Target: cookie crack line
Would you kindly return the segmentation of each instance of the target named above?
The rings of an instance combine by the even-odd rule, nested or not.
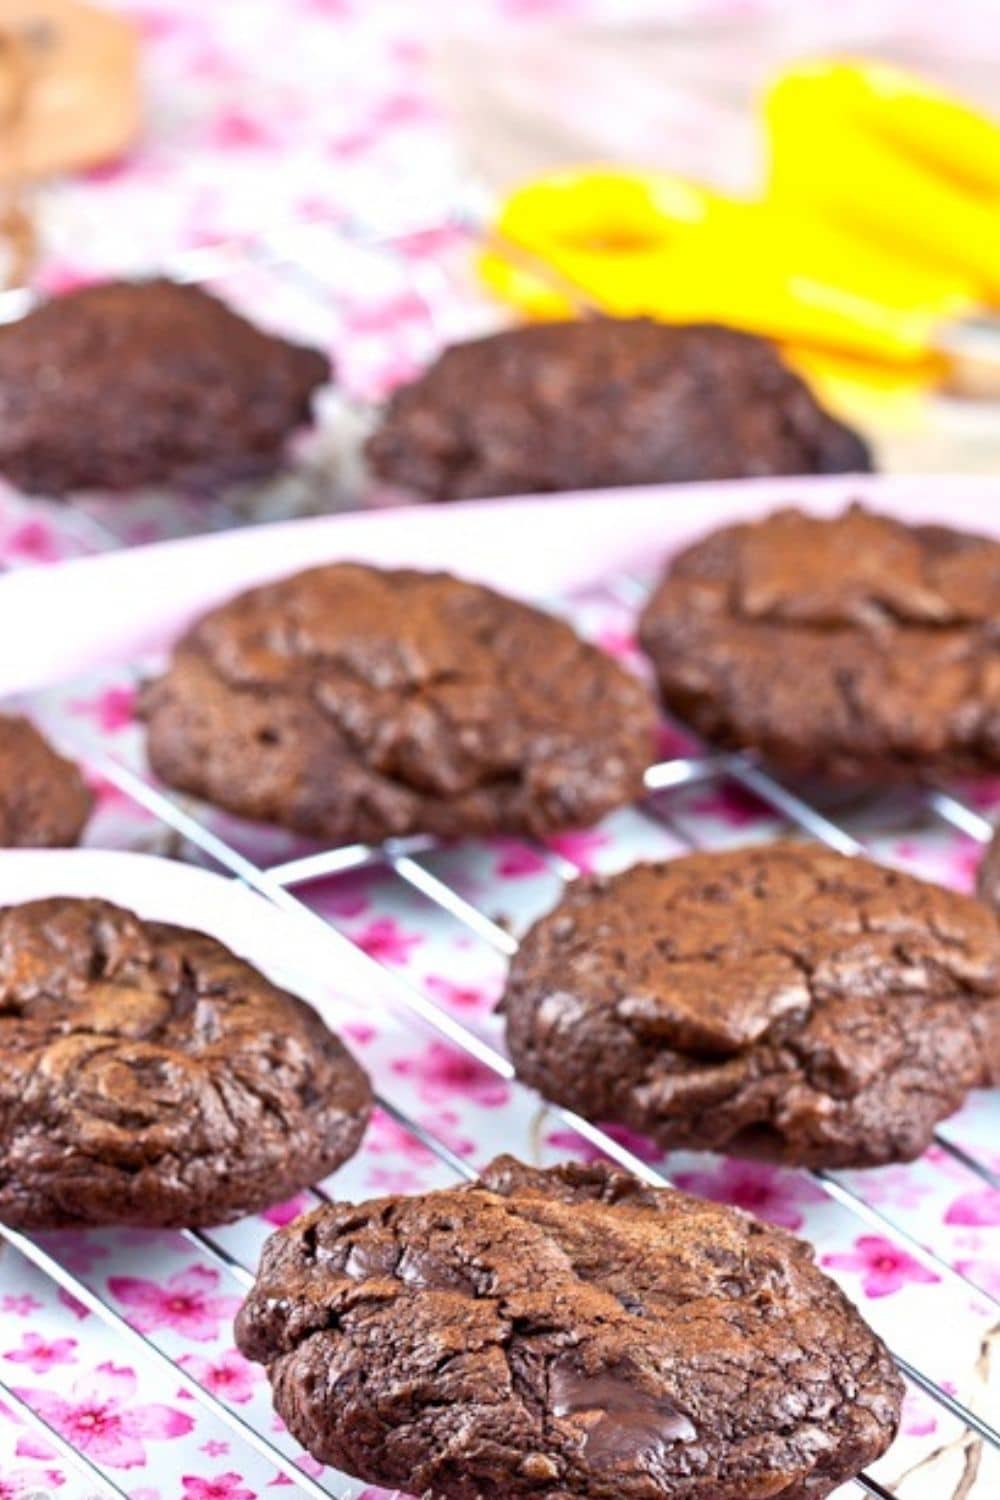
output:
[[[605,1163],[540,1170],[500,1157],[475,1184],[426,1195],[320,1208],[272,1237],[265,1248],[257,1281],[237,1319],[237,1340],[246,1355],[268,1365],[278,1411],[294,1435],[320,1460],[382,1487],[405,1484],[439,1500],[584,1495],[595,1500],[692,1500],[709,1486],[714,1500],[737,1500],[751,1490],[797,1497],[823,1496],[888,1447],[898,1422],[901,1385],[885,1350],[840,1291],[816,1268],[806,1245],[735,1210],[643,1184]],[[631,1314],[617,1299],[626,1285],[646,1316]],[[632,1252],[642,1240],[641,1270]]]
[[[927,1148],[938,1122],[959,1107],[968,1091],[1000,1077],[1000,926],[995,915],[972,899],[888,869],[815,846],[776,843],[642,864],[604,881],[578,884],[525,935],[511,963],[503,1001],[508,1047],[518,1075],[548,1098],[588,1119],[617,1121],[654,1138],[660,1146],[770,1154],[790,1164],[817,1167],[862,1166],[914,1158]]]
[[[1000,541],[939,527],[909,526],[856,505],[829,520],[786,509],[754,522],[723,528],[674,557],[640,615],[639,638],[656,671],[663,702],[709,741],[729,749],[756,750],[777,770],[831,780],[876,783],[986,773],[1000,765],[1000,691],[990,665],[996,652],[995,621],[1000,615]],[[772,663],[780,658],[785,670],[775,675]]]
[[[143,922],[131,912],[94,899],[54,898],[0,910],[0,993],[15,1001],[16,1013],[0,1017],[0,1149],[0,1223],[33,1231],[80,1224],[194,1228],[243,1217],[320,1181],[351,1155],[360,1142],[373,1104],[367,1076],[316,1013],[209,937],[167,924]],[[198,1033],[203,1003],[212,1007],[212,1042],[206,1047]],[[189,1005],[175,1003],[193,972],[195,992]],[[170,1011],[168,1032],[161,1032],[162,1010]],[[92,1024],[74,1026],[74,1012]]]
[[[416,832],[448,837],[503,831],[539,835],[587,824],[639,795],[655,743],[655,707],[643,683],[552,615],[448,575],[333,563],[251,591],[206,616],[179,642],[166,673],[143,692],[150,764],[163,781],[239,813],[334,841],[372,842]]]

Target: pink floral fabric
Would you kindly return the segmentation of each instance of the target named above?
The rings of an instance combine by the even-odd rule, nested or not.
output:
[[[174,253],[260,230],[262,180],[269,225],[370,218],[386,208],[434,223],[454,200],[461,170],[428,89],[427,44],[434,8],[393,0],[248,0],[236,7],[191,0],[119,0],[138,20],[146,42],[151,108],[145,140],[126,160],[53,191],[45,205],[48,257],[39,284],[56,290],[101,273],[159,265]],[[243,1440],[241,1422],[276,1445],[295,1473],[320,1474],[273,1418],[265,1379],[234,1350],[231,1325],[240,1285],[180,1235],[117,1232],[44,1236],[44,1249],[177,1367],[165,1368],[12,1251],[0,1250],[0,1380],[134,1500],[255,1500],[294,1489],[292,1479]],[[681,1153],[665,1159],[648,1140],[613,1127],[615,1147],[665,1171],[678,1186],[756,1213],[815,1242],[824,1264],[899,1351],[982,1410],[990,1399],[986,1300],[1000,1296],[998,1195],[940,1150],[909,1166],[839,1176],[841,1185],[944,1262],[933,1265],[885,1224],[865,1224],[805,1174]],[[372,992],[330,996],[334,1018],[393,1106],[471,1166],[504,1149],[543,1163],[598,1154],[563,1117],[413,1016],[414,992],[493,1048],[503,1046],[495,1004],[503,985],[503,956],[382,870],[311,885],[302,896],[371,959]],[[429,306],[425,282],[430,250],[446,260],[462,248],[446,235],[413,246],[402,264],[336,256],[319,293],[258,270],[227,278],[223,291],[275,323],[329,344],[353,393],[374,396],[427,357],[443,330],[467,329],[483,314],[456,280],[443,302]],[[640,859],[773,836],[785,827],[772,810],[729,783],[670,793],[667,825],[630,810],[539,848],[504,838],[436,852],[431,867],[510,932],[520,932],[558,897],[563,866],[606,873]],[[234,523],[304,503],[278,486],[242,511],[171,495],[53,504],[0,491],[0,569],[42,566],[117,545]],[[979,849],[914,811],[894,803],[834,810],[877,856],[967,889]],[[29,701],[40,721],[140,766],[134,675],[111,672]],[[326,1186],[343,1197],[426,1190],[455,1180],[450,1166],[389,1112],[377,1111],[362,1151]],[[904,1500],[949,1494],[958,1428],[927,1397],[910,1397],[900,1440],[878,1473],[890,1485],[908,1470]],[[36,1431],[3,1407],[0,1389],[0,1500],[37,1492],[88,1500],[93,1491]],[[192,855],[120,792],[95,776],[98,809],[87,835],[91,846]],[[532,26],[555,18],[638,15],[645,7],[583,0],[480,0],[462,9],[472,21]],[[587,633],[626,660],[635,652],[631,612],[600,592],[566,605]],[[1000,1167],[997,1100],[980,1095],[948,1127],[949,1136],[989,1166]],[[253,1266],[266,1236],[315,1201],[304,1194],[214,1236],[242,1265]],[[304,853],[302,842],[209,814],[212,829],[266,864]],[[753,0],[692,0],[674,9],[726,18],[767,9]],[[371,1486],[323,1475],[341,1500],[389,1500]],[[985,814],[1000,812],[1000,780],[962,789]],[[966,1496],[986,1500],[1000,1485],[986,1453]],[[189,1381],[211,1394],[236,1420],[230,1424],[192,1397]],[[689,737],[664,727],[663,756],[687,754]],[[327,443],[344,413],[334,413],[320,438]]]
[[[288,1455],[293,1472],[320,1473],[273,1419],[266,1380],[233,1347],[231,1322],[241,1288],[179,1235],[120,1233],[46,1235],[45,1248],[131,1326],[175,1361],[174,1379],[126,1346],[86,1306],[9,1253],[0,1256],[0,1378],[139,1500],[187,1500],[188,1495],[262,1496],[289,1486],[288,1476],[246,1446],[239,1433],[191,1397],[190,1380]],[[434,1154],[429,1139],[471,1167],[503,1149],[540,1162],[600,1156],[599,1148],[484,1057],[479,1059],[414,1014],[416,999],[493,1049],[503,1050],[502,1023],[495,1009],[504,981],[505,956],[383,868],[369,868],[301,888],[302,898],[365,957],[373,982],[360,993],[330,993],[331,1017],[374,1077],[388,1103],[414,1124],[378,1109],[361,1151],[326,1188],[347,1198],[421,1190],[455,1181],[451,1165]],[[807,1174],[757,1163],[678,1153],[664,1158],[651,1141],[611,1126],[612,1148],[666,1173],[678,1187],[742,1208],[812,1240],[821,1260],[897,1350],[967,1401],[985,1403],[994,1376],[982,1355],[997,1285],[1000,1195],[938,1147],[912,1165],[838,1175],[838,1184],[880,1218],[865,1223]],[[459,844],[425,856],[430,868],[514,937],[558,898],[566,867],[604,874],[643,858],[671,857],[691,844],[712,848],[779,835],[785,826],[773,810],[725,782],[677,789],[661,799],[665,822],[632,808],[543,848],[507,838]],[[923,811],[890,798],[830,810],[882,859],[966,887],[974,873],[969,845]],[[77,735],[82,753],[106,751],[141,769],[142,737],[134,718],[135,673],[107,671],[27,702],[42,724]],[[915,1395],[908,1401],[901,1438],[878,1472],[887,1484],[914,1466],[931,1488],[910,1483],[903,1500],[935,1494],[958,1428],[932,1401]],[[127,797],[97,782],[98,810],[86,836],[92,846],[191,855]],[[303,841],[201,809],[206,824],[242,853],[266,865],[310,852]],[[212,1236],[223,1250],[252,1267],[268,1234],[314,1203],[304,1193]],[[997,1167],[997,1100],[982,1093],[947,1125],[947,1135],[988,1167]],[[617,594],[592,591],[563,607],[591,637],[627,634],[631,621]],[[0,1422],[0,1461],[55,1470],[74,1500],[71,1475],[39,1438],[12,1421]],[[344,1500],[382,1500],[376,1492],[340,1477],[322,1476]],[[961,788],[987,814],[1000,810],[1000,784]],[[985,1455],[971,1500],[987,1500],[994,1476]],[[691,747],[674,731],[664,738],[668,755]]]

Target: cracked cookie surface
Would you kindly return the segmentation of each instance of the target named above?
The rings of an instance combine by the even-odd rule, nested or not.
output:
[[[928,775],[997,771],[1000,762],[1000,542],[936,526],[910,526],[855,506],[829,521],[791,510],[713,533],[673,559],[642,614],[639,639],[654,664],[665,705],[707,739],[726,748],[755,748],[778,768],[840,780],[910,780]]]
[[[203,488],[268,474],[282,465],[285,444],[293,432],[310,421],[313,393],[330,378],[330,364],[324,354],[267,334],[201,288],[157,279],[143,282],[116,281],[86,287],[47,301],[23,318],[0,328],[0,474],[23,491],[57,496],[93,488],[115,491],[156,484],[180,484]]]
[[[189,1227],[222,1223],[286,1198],[330,1172],[357,1149],[370,1111],[371,1093],[364,1072],[314,1011],[204,934],[140,918],[104,901],[56,898],[0,909],[0,1222],[26,1229],[118,1224]]]
[[[77,842],[91,812],[92,798],[77,765],[57,753],[37,729],[23,716],[0,714],[0,848],[69,847]]]
[[[528,325],[450,347],[419,378],[393,393],[383,422],[367,443],[367,455],[377,477],[437,501],[680,481],[869,470],[872,462],[862,439],[822,409],[805,383],[784,364],[774,347],[759,337],[712,324],[668,325],[648,319],[596,319]]]
[[[668,1147],[762,1154],[792,1163],[816,1166],[864,1166],[914,1158],[928,1146],[936,1123],[960,1107],[969,1089],[1000,1080],[1000,921],[980,902],[860,858],[850,859],[813,845],[774,844],[640,865],[607,880],[574,882],[559,905],[528,932],[512,962],[504,999],[508,1044],[519,1075],[547,1096],[591,1119],[622,1122]]]
[[[815,1267],[809,1246],[738,1211],[665,1189],[652,1189],[607,1163],[536,1169],[499,1157],[474,1185],[413,1197],[326,1206],[278,1232],[266,1245],[256,1284],[236,1322],[242,1352],[268,1366],[277,1410],[298,1441],[317,1458],[375,1484],[439,1500],[528,1500],[743,1500],[749,1495],[818,1500],[883,1452],[896,1434],[902,1384],[883,1345],[835,1285]]]
[[[656,710],[642,682],[551,615],[449,575],[334,563],[252,590],[204,617],[178,644],[167,672],[144,695],[150,763],[163,780],[239,814],[333,841],[372,840],[418,832],[449,836],[502,831],[541,834],[589,823],[638,795],[655,746]]]

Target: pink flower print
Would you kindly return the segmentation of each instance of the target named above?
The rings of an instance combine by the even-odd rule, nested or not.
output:
[[[146,1441],[182,1438],[188,1435],[194,1426],[193,1418],[164,1405],[136,1403],[137,1382],[134,1370],[105,1362],[78,1379],[66,1397],[38,1388],[19,1388],[17,1393],[81,1453],[106,1467],[124,1469],[142,1467],[147,1462]]]
[[[366,1046],[371,1044],[379,1035],[377,1028],[367,1022],[346,1022],[340,1026],[341,1033],[359,1046]]]
[[[995,1257],[985,1258],[972,1257],[956,1260],[956,1269],[974,1286],[993,1298],[1000,1298],[1000,1264]]]
[[[636,654],[638,647],[634,630],[622,626],[608,625],[598,632],[595,639],[598,646],[606,653],[620,659],[626,659]]]
[[[986,777],[963,785],[960,792],[970,804],[981,811],[990,812],[1000,803],[1000,777]]]
[[[43,1462],[54,1459],[56,1455],[55,1450],[49,1441],[44,1438],[39,1434],[32,1432],[27,1432],[19,1435],[15,1451],[17,1456]]]
[[[133,175],[140,180],[160,179],[164,175],[162,166],[134,154],[126,153],[116,158],[85,169],[81,174],[82,180],[91,185],[114,185]]]
[[[367,895],[359,890],[326,894],[312,898],[311,903],[315,909],[328,918],[348,921],[355,920],[363,916],[369,911],[371,903]]]
[[[81,1322],[89,1318],[91,1314],[88,1308],[77,1298],[64,1288],[59,1288],[58,1299],[62,1306]]]
[[[261,1216],[269,1223],[277,1227],[284,1227],[309,1209],[312,1205],[312,1201],[306,1193],[300,1193],[282,1203],[274,1205],[263,1212]]]
[[[300,4],[303,9],[316,17],[326,17],[339,20],[351,17],[353,10],[353,5],[350,0],[300,0]]]
[[[73,714],[91,718],[103,733],[115,733],[129,726],[134,722],[135,714],[136,690],[131,686],[115,686],[104,690],[93,697],[73,700],[66,705]]]
[[[929,1435],[937,1430],[937,1419],[934,1408],[930,1402],[921,1392],[909,1390],[905,1394],[902,1414],[901,1431],[904,1435],[911,1437],[920,1437]]]
[[[946,1211],[944,1223],[977,1228],[1000,1227],[1000,1191],[987,1187],[960,1196],[951,1203]]]
[[[885,1238],[875,1235],[862,1235],[855,1240],[853,1250],[849,1252],[829,1254],[822,1257],[822,1264],[830,1268],[855,1272],[861,1276],[863,1293],[870,1298],[879,1298],[896,1293],[908,1283],[936,1283],[941,1278],[911,1255]]]
[[[207,1267],[195,1265],[174,1275],[163,1284],[150,1280],[128,1277],[111,1277],[108,1284],[113,1296],[129,1309],[131,1325],[144,1335],[166,1327],[183,1338],[203,1343],[217,1337],[220,1323],[235,1316],[240,1298],[216,1295],[220,1273]]]
[[[611,840],[609,835],[592,830],[580,830],[554,836],[546,840],[547,847],[576,866],[584,874],[594,873],[595,868],[595,857],[610,845]]]
[[[85,1276],[93,1270],[95,1263],[109,1256],[109,1249],[91,1236],[79,1231],[51,1231],[45,1235],[44,1245],[65,1267],[76,1274]]]
[[[223,112],[216,117],[209,131],[208,140],[212,146],[227,151],[267,148],[277,144],[273,130],[261,120],[238,109],[232,109]]]
[[[884,1167],[864,1173],[864,1195],[871,1204],[882,1204],[902,1209],[912,1210],[920,1207],[922,1201],[932,1189],[930,1185],[916,1177],[907,1165]]]
[[[343,874],[327,877],[312,883],[308,891],[309,904],[327,917],[349,921],[364,915],[369,909],[372,890],[384,885],[388,878],[385,868],[376,865]]]
[[[502,879],[515,879],[545,874],[549,869],[549,865],[542,855],[526,845],[512,844],[503,848],[495,868],[495,875]]]
[[[368,335],[390,334],[398,329],[398,324],[415,321],[423,324],[426,317],[426,306],[415,292],[405,291],[379,303],[359,304],[349,308],[342,314],[347,331],[356,338]],[[361,140],[360,133],[354,140]],[[342,142],[340,149],[345,149]]]
[[[8,1294],[0,1298],[0,1312],[18,1317],[26,1317],[42,1308],[43,1304],[40,1300],[29,1294]]]
[[[162,41],[184,31],[188,24],[187,20],[165,8],[155,7],[132,8],[133,19],[139,26],[143,36],[150,40]]]
[[[225,51],[211,43],[205,43],[197,48],[190,56],[189,65],[191,76],[216,83],[238,77],[238,68],[233,59]]]
[[[495,1007],[498,997],[498,986],[483,987],[457,984],[440,975],[428,975],[424,982],[426,988],[434,998],[450,1009],[475,1012],[490,1012]]]
[[[475,1151],[475,1141],[460,1132],[461,1117],[454,1109],[444,1109],[432,1114],[425,1114],[417,1122],[432,1135],[442,1142],[454,1153],[459,1156],[469,1156]]]
[[[34,1332],[27,1332],[22,1337],[21,1348],[6,1353],[4,1357],[9,1362],[27,1365],[36,1374],[44,1374],[56,1366],[76,1363],[75,1351],[77,1347],[77,1340],[70,1338],[47,1341]]]
[[[422,935],[405,932],[392,918],[382,917],[371,922],[351,935],[352,940],[367,954],[382,963],[393,965],[405,965],[409,960],[412,949],[424,940]]]
[[[447,1103],[456,1093],[486,1108],[500,1108],[508,1102],[510,1091],[507,1083],[474,1058],[444,1042],[434,1041],[421,1053],[391,1062],[391,1068],[396,1074],[417,1080],[420,1097],[428,1104]]]
[[[368,1174],[368,1183],[371,1190],[380,1194],[397,1195],[411,1194],[420,1191],[421,1179],[419,1174],[408,1168],[399,1168],[376,1166]]]
[[[673,1179],[680,1188],[711,1200],[729,1204],[751,1212],[760,1218],[792,1230],[798,1230],[804,1221],[803,1206],[823,1200],[823,1193],[806,1178],[770,1165],[748,1161],[726,1160],[707,1170],[675,1173]]]
[[[200,1446],[200,1451],[213,1458],[228,1454],[230,1446],[228,1442],[223,1441],[216,1439],[210,1439]]]
[[[41,1481],[55,1488],[65,1484],[65,1477],[58,1469],[48,1469],[40,1472],[37,1468],[28,1469],[20,1468],[0,1477],[0,1500],[23,1500],[26,1495],[39,1493],[39,1485]]]
[[[605,1135],[627,1149],[638,1159],[648,1164],[662,1159],[662,1151],[648,1138],[617,1123],[604,1121],[600,1128]],[[572,1129],[561,1128],[552,1131],[546,1137],[546,1143],[557,1150],[568,1152],[589,1163],[608,1160],[607,1153]]]
[[[687,812],[716,819],[735,829],[742,829],[753,825],[762,819],[775,817],[773,810],[757,796],[736,783],[724,782],[710,792],[691,799],[687,806]]]
[[[193,1355],[185,1355],[179,1362],[182,1368],[203,1387],[219,1398],[238,1404],[244,1403],[252,1397],[255,1385],[264,1373],[248,1363],[234,1347],[218,1356],[206,1359]]]
[[[376,111],[375,122],[379,128],[386,130],[422,123],[437,116],[433,106],[423,94],[415,93],[399,93],[385,98]]]
[[[562,17],[571,15],[579,8],[575,0],[503,0],[501,7],[502,12],[511,19],[528,19]]]
[[[401,1157],[414,1166],[424,1166],[433,1160],[433,1154],[419,1139],[391,1116],[377,1108],[373,1113],[366,1141],[366,1149],[374,1155],[386,1155],[397,1158]]]
[[[202,1479],[192,1476],[182,1476],[183,1500],[256,1500],[256,1493],[243,1487],[240,1476],[234,1472],[229,1472],[210,1479]]]
[[[37,563],[50,563],[58,560],[63,555],[58,533],[46,523],[38,520],[33,520],[22,523],[10,531],[4,539],[4,550],[10,558]]]

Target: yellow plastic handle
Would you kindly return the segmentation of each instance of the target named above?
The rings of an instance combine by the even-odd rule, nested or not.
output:
[[[530,183],[513,193],[499,212],[492,241],[480,261],[481,274],[494,292],[534,317],[560,316],[575,310],[574,300],[617,315],[649,314],[673,321],[716,320],[783,340],[841,349],[883,360],[907,362],[925,357],[937,324],[966,310],[973,300],[965,283],[954,274],[911,264],[838,228],[817,226],[804,217],[769,204],[727,198],[668,174],[595,169],[561,174]]]
[[[769,198],[788,211],[820,217],[833,226],[882,244],[893,253],[964,280],[979,301],[1000,302],[1000,124],[899,70],[882,65],[843,61],[822,61],[794,68],[775,83],[764,102],[769,142]]]

